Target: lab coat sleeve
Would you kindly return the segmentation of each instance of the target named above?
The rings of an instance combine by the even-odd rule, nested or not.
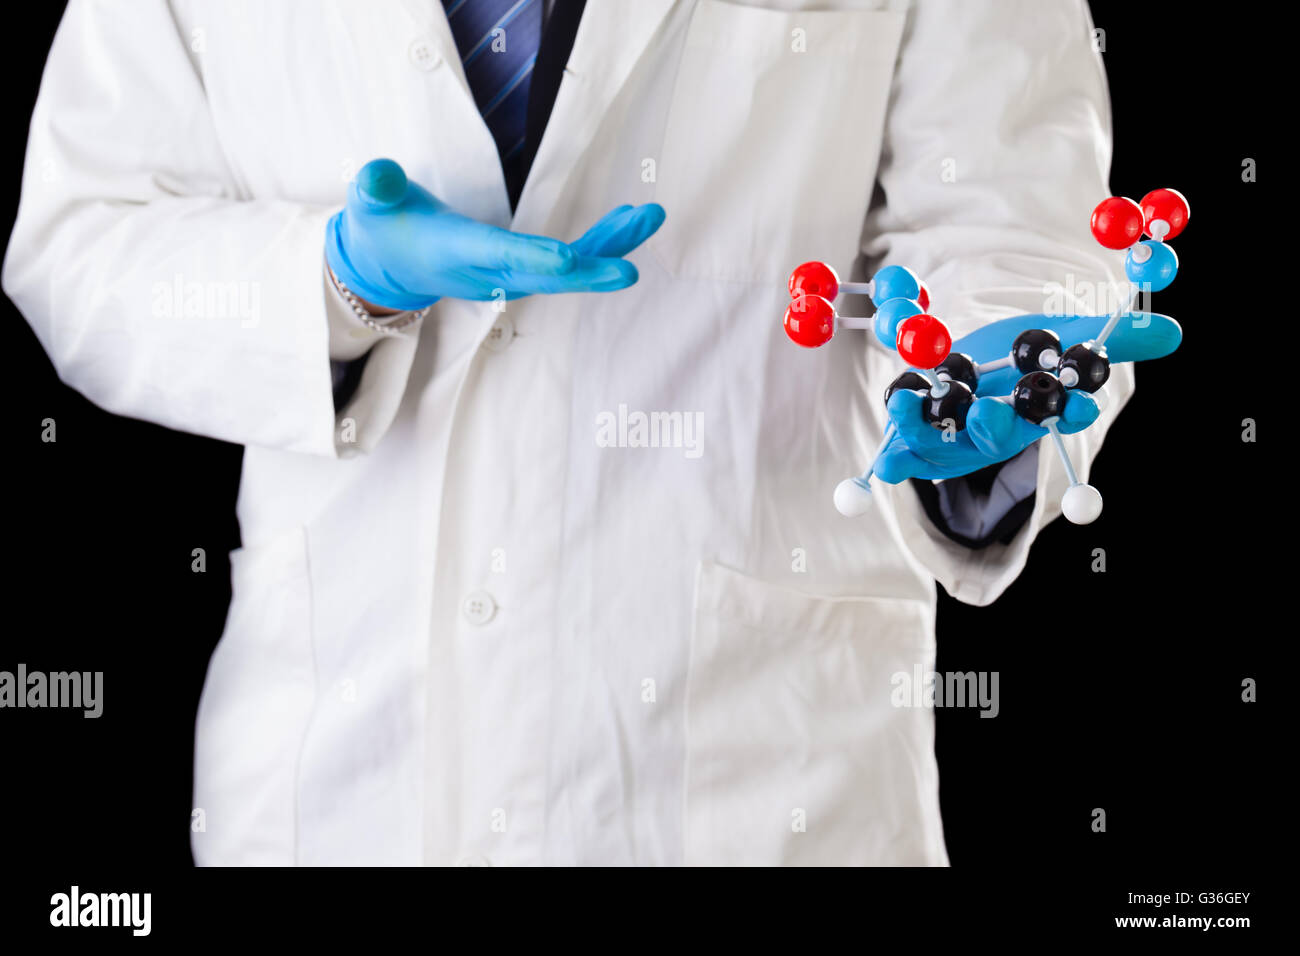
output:
[[[1105,311],[1107,291],[1121,278],[1120,255],[1097,246],[1088,228],[1091,209],[1107,194],[1111,144],[1109,99],[1099,55],[1092,48],[1092,22],[1084,0],[1000,0],[996,4],[919,0],[910,7],[898,60],[878,178],[877,198],[868,214],[863,250],[871,267],[893,262],[914,268],[931,289],[932,311],[950,324],[955,338],[991,321],[1018,314]],[[1058,456],[1044,447],[1038,456],[1036,504],[1031,518],[1011,542],[970,550],[951,541],[929,522],[909,482],[889,487],[886,493],[906,547],[956,599],[979,606],[994,601],[1021,572],[1036,532],[1060,514],[1059,500],[1068,483]],[[1134,387],[1132,365],[1114,366],[1107,388],[1107,405],[1098,422],[1064,441],[1083,481],[1105,434]]]
[[[72,0],[56,34],[31,122],[19,210],[3,270],[3,286],[32,326],[62,380],[108,411],[232,442],[340,457],[373,447],[394,417],[416,347],[412,336],[391,336],[374,345],[361,385],[347,407],[335,411],[331,386],[331,327],[348,321],[322,282],[323,242],[331,206],[246,195],[227,161],[189,47],[163,0],[117,3]]]

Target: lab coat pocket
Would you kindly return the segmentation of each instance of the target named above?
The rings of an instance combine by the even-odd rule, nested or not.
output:
[[[255,545],[238,549],[230,553],[232,600],[222,643],[235,643],[245,647],[258,658],[258,669],[274,669],[274,679],[297,679],[310,675],[311,644],[310,639],[310,591],[305,528],[295,525]]]
[[[895,676],[934,669],[933,610],[929,602],[883,597],[833,597],[812,595],[759,581],[715,564],[703,563],[697,573],[694,628],[687,688],[684,858],[688,865],[877,865],[946,863],[938,807],[932,712],[896,705]]]
[[[893,70],[902,31],[903,14],[884,10],[777,11],[713,0],[699,0],[687,30],[655,176],[655,198],[668,210],[669,220],[650,244],[667,269],[677,277],[783,282],[794,265],[808,258],[823,258],[848,266],[855,256],[874,181]]]
[[[314,672],[311,633],[310,591],[305,530],[296,525],[262,543],[233,551],[230,556],[233,597],[223,635],[210,661],[197,718],[195,766],[195,806],[203,808],[210,828],[193,836],[195,859],[201,864],[251,864],[288,865],[296,861],[294,848],[297,756],[314,701]]]

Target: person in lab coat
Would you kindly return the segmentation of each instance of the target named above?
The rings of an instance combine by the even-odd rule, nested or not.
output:
[[[56,37],[33,116],[20,210],[4,269],[4,287],[29,320],[63,380],[109,411],[245,445],[231,608],[198,711],[194,799],[207,821],[192,843],[199,864],[946,864],[930,710],[893,706],[891,675],[933,670],[936,580],[961,602],[988,604],[1016,577],[1067,483],[1060,461],[1031,447],[1005,464],[992,492],[964,481],[898,482],[857,520],[836,513],[830,491],[865,465],[888,420],[880,397],[901,363],[868,334],[848,332],[817,351],[795,348],[780,329],[790,268],[810,258],[869,273],[888,261],[917,271],[955,335],[1044,308],[1045,283],[1100,288],[1119,272],[1086,229],[1090,209],[1107,191],[1110,107],[1083,0],[851,0],[762,4],[701,0],[527,0],[498,15],[470,0],[351,3],[72,0]],[[509,77],[531,76],[525,106],[485,62],[458,16],[523,17],[537,3],[535,55]],[[1115,367],[1099,421],[1064,440],[1082,474],[1133,385],[1131,366]]]

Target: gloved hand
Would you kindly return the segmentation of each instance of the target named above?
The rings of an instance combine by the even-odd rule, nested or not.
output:
[[[404,311],[424,308],[444,296],[474,300],[490,300],[502,294],[511,299],[535,293],[612,291],[632,285],[639,278],[635,267],[621,257],[652,235],[664,220],[664,210],[657,204],[618,207],[600,220],[581,238],[570,245],[552,238],[514,233],[462,216],[407,177],[398,163],[380,158],[365,164],[349,187],[346,207],[331,219],[326,233],[326,259],[331,270],[352,293],[371,304]]]
[[[890,484],[913,478],[937,480],[961,476],[1010,458],[1049,433],[1047,429],[1022,419],[1011,406],[990,396],[1009,396],[1022,374],[1014,366],[983,373],[964,428],[951,440],[922,418],[922,398],[919,393],[900,388],[890,399],[887,411],[896,429],[876,463],[875,474]],[[1107,316],[1050,317],[1042,315],[1021,315],[993,322],[954,342],[951,351],[969,354],[978,365],[1008,356],[1015,338],[1026,329],[1042,328],[1056,332],[1065,348],[1097,337],[1108,320]],[[1122,319],[1104,343],[1111,364],[1157,358],[1173,353],[1181,342],[1181,327],[1170,317],[1148,313],[1134,313]],[[1080,390],[1071,389],[1057,428],[1063,435],[1081,431],[1097,419],[1100,410],[1093,396]]]

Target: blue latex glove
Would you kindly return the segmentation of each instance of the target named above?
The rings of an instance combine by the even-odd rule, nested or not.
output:
[[[894,434],[876,463],[875,474],[888,484],[911,478],[938,480],[961,476],[1010,458],[1049,433],[1047,429],[1022,419],[1010,405],[989,396],[1009,396],[1022,373],[1012,366],[983,374],[975,398],[968,412],[966,428],[955,435],[955,440],[944,441],[944,433],[923,420],[921,394],[901,388],[891,398],[887,409],[894,427]],[[1096,338],[1110,317],[1023,315],[993,322],[954,342],[952,350],[970,355],[978,365],[1007,356],[1016,337],[1027,329],[1042,328],[1056,332],[1064,348]],[[1133,313],[1122,319],[1104,343],[1111,364],[1158,358],[1172,353],[1181,343],[1181,329],[1174,319],[1158,314]],[[1064,435],[1087,428],[1099,415],[1098,405],[1089,393],[1071,389],[1057,428]]]
[[[664,220],[664,209],[656,204],[617,207],[571,245],[552,238],[515,233],[462,216],[407,177],[398,163],[380,158],[367,163],[349,186],[346,207],[332,218],[326,232],[326,257],[329,267],[350,291],[368,303],[406,311],[425,307],[445,296],[472,300],[511,299],[535,293],[614,291],[634,284],[638,277],[636,268],[621,257],[652,235]]]

